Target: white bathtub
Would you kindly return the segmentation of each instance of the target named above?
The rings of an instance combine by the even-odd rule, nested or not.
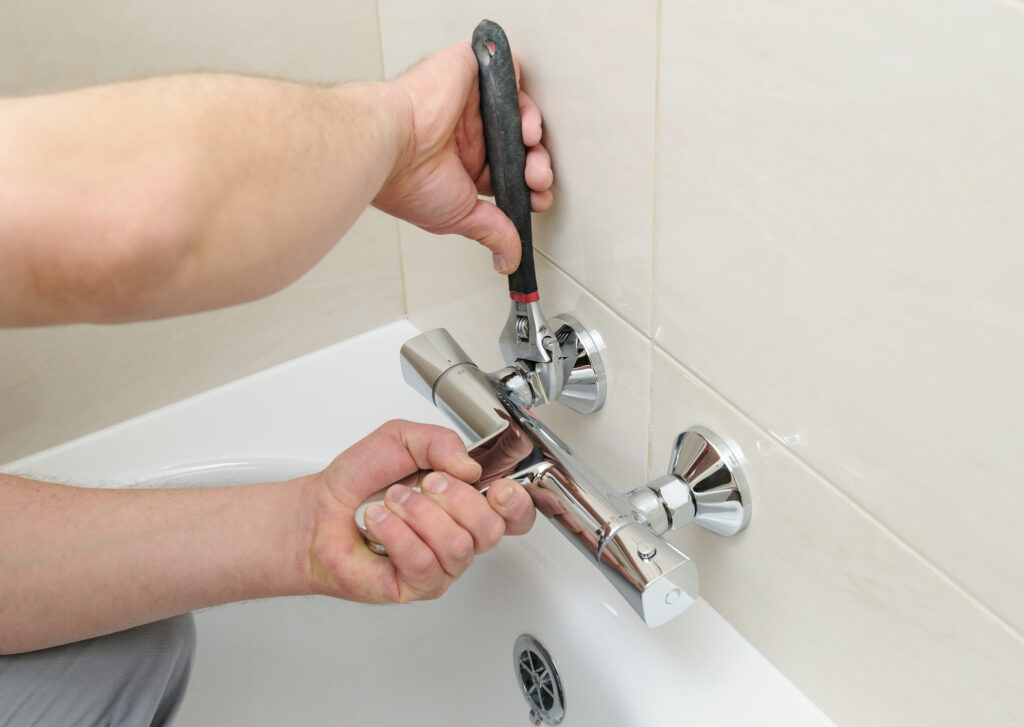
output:
[[[199,642],[191,684],[177,726],[286,725],[388,725],[521,727],[528,724],[528,709],[513,670],[513,643],[522,632],[535,635],[553,656],[564,687],[567,727],[602,727],[606,725],[796,726],[833,724],[702,600],[669,625],[649,631],[607,582],[542,517],[530,535],[505,541],[483,557],[439,601],[381,608],[314,597],[247,602],[205,610],[197,614]],[[399,345],[419,331],[402,321],[11,464],[3,469],[92,485],[118,486],[178,472],[183,465],[235,462],[262,470],[249,478],[277,479],[315,468],[389,418],[404,418],[445,424],[443,416],[402,383],[398,362]],[[201,469],[184,477],[190,485],[205,477]]]

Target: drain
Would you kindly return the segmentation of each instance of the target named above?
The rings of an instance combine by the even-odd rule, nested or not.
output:
[[[531,709],[530,718],[533,724],[538,725],[542,722],[552,725],[561,723],[565,715],[565,700],[560,677],[549,652],[536,638],[529,634],[522,634],[515,642],[513,653],[514,668],[519,686]]]

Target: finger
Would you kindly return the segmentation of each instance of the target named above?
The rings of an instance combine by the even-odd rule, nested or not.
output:
[[[433,473],[424,480],[423,486],[425,494],[447,512],[450,516],[472,539],[474,552],[478,554],[493,548],[505,533],[505,521],[490,505],[487,499],[474,487],[439,473]]]
[[[480,466],[469,457],[461,440],[454,432],[443,427],[400,420],[388,422],[340,454],[328,468],[331,481],[340,484],[331,490],[340,501],[353,508],[386,485],[397,481],[421,469],[445,471],[465,481],[476,481],[481,473]]]
[[[381,428],[389,431],[399,438],[418,468],[447,472],[463,481],[474,482],[481,476],[481,468],[468,454],[465,446],[460,437],[452,430],[445,427],[402,420],[392,420]]]
[[[553,172],[551,166],[551,159],[546,149],[540,144],[529,149],[526,156],[525,173],[525,179],[529,188],[534,191],[544,191],[550,188],[553,182]]]
[[[387,561],[395,573],[394,586],[387,589],[387,597],[398,603],[438,597],[446,590],[451,581],[433,552],[403,519],[382,505],[374,505],[366,511],[367,530],[372,539],[385,547],[389,556]]]
[[[491,181],[490,168],[489,164],[486,164],[477,178],[475,183],[479,194],[487,196],[494,196],[493,187]]]
[[[446,510],[430,497],[403,486],[390,487],[385,499],[388,510],[402,519],[430,550],[444,572],[453,579],[458,578],[472,562],[474,554],[474,538]],[[437,486],[441,483],[448,484],[447,475],[435,472],[425,478],[424,487]]]
[[[550,156],[544,146],[538,146],[530,150],[527,155],[526,179],[531,192],[531,210],[535,212],[542,212],[548,209],[553,201],[553,194],[547,190],[553,183],[553,171],[550,166]],[[487,196],[493,196],[493,189],[491,182],[489,164],[483,170],[475,182],[478,193]],[[531,162],[531,155],[541,151],[544,155]]]
[[[517,269],[521,260],[521,244],[517,230],[511,220],[494,204],[485,200],[477,200],[471,211],[451,227],[450,231],[478,241],[492,252],[494,269],[503,274],[509,274]]]
[[[524,143],[527,147],[532,147],[540,143],[542,135],[542,116],[538,107],[534,101],[524,92],[519,92],[519,100],[523,139]]]
[[[522,486],[511,480],[500,480],[492,484],[487,494],[487,499],[493,509],[505,522],[505,535],[520,535],[530,531],[535,520],[535,510],[531,497]]]
[[[530,193],[531,203],[531,210],[534,212],[543,212],[550,208],[553,202],[553,193],[549,190],[538,192],[534,191]]]

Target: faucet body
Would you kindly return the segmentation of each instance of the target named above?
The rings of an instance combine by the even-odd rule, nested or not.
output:
[[[497,479],[514,479],[527,489],[537,509],[602,572],[649,627],[661,625],[691,606],[700,592],[696,565],[660,535],[693,522],[721,535],[734,535],[749,522],[749,492],[739,472],[739,461],[727,445],[705,430],[691,429],[677,437],[668,474],[624,494],[614,489],[529,409],[546,400],[543,381],[532,382],[530,364],[517,360],[511,366],[491,374],[482,372],[445,329],[436,329],[410,339],[400,351],[404,380],[440,408],[469,441],[468,454],[481,465],[482,476],[475,486],[483,492]],[[566,358],[576,357],[585,364],[565,372],[565,382],[582,379],[593,361],[574,352],[577,342],[566,336]],[[383,499],[383,491],[365,501],[356,512],[356,521],[365,536],[365,510]],[[416,488],[427,473],[417,471],[397,483]],[[378,553],[387,554],[380,545],[367,538],[367,545]]]
[[[483,474],[476,486],[483,492],[498,478],[512,478],[525,486],[537,507],[583,554],[589,557],[650,627],[663,624],[690,606],[700,593],[696,564],[659,535],[695,520],[725,535],[745,527],[742,510],[736,514],[738,492],[723,487],[722,473],[731,474],[727,465],[708,457],[710,446],[686,444],[681,469],[625,494],[615,490],[528,408],[544,400],[543,384],[531,384],[529,367],[517,363],[492,374],[483,373],[444,329],[435,329],[409,340],[400,352],[404,379],[443,411],[471,442],[468,452],[482,467]],[[404,479],[403,484],[415,487],[423,472]],[[370,499],[357,514],[357,521],[371,503]],[[697,492],[684,477],[700,483]]]

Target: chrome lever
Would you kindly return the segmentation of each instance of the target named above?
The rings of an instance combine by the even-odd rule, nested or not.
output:
[[[630,492],[628,496],[639,518],[657,535],[694,523],[718,535],[727,536],[735,535],[747,527],[751,514],[751,497],[749,487],[742,472],[740,456],[736,450],[712,432],[702,427],[695,427],[678,434],[671,454],[668,474]]]

